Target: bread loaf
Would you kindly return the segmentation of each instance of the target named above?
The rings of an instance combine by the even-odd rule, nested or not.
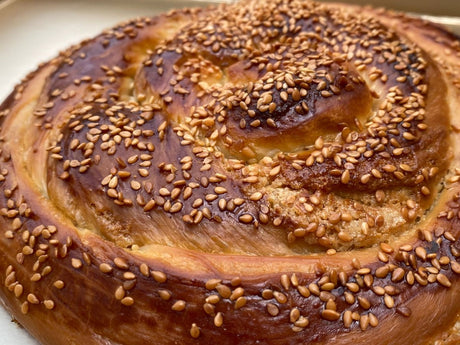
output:
[[[431,23],[399,13],[341,4],[325,4],[304,0],[250,0],[203,9],[183,9],[155,17],[130,20],[66,50],[27,76],[1,105],[0,178],[0,296],[6,308],[22,326],[43,344],[131,344],[458,344],[460,340],[460,41],[456,36]]]

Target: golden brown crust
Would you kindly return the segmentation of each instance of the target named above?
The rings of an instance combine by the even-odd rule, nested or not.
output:
[[[255,1],[209,9],[176,11],[154,18],[143,18],[128,22],[70,49],[29,75],[1,105],[1,146],[0,249],[1,297],[6,307],[23,326],[43,344],[255,344],[344,344],[376,342],[383,344],[454,344],[460,335],[454,326],[460,314],[460,185],[459,115],[460,103],[460,44],[456,37],[427,22],[386,11],[300,1],[271,0],[263,3]]]

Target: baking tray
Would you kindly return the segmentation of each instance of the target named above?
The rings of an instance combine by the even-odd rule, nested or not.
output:
[[[7,95],[17,82],[29,72],[35,69],[38,64],[53,57],[61,50],[86,38],[94,36],[103,30],[131,17],[155,15],[173,8],[196,6],[204,6],[210,3],[228,2],[232,0],[191,0],[187,1],[175,0],[138,0],[134,1],[112,0],[99,1],[81,0],[0,0],[0,103]],[[425,18],[447,26],[460,36],[460,2],[449,0],[405,0],[351,0],[347,2],[362,4],[369,4],[377,6],[384,6],[421,15]],[[21,327],[14,322],[6,311],[0,307],[0,343],[7,345],[39,345]]]

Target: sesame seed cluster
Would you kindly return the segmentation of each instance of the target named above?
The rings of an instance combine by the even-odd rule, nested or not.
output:
[[[460,103],[460,43],[454,36],[428,23],[390,12],[339,5],[327,5],[305,0],[249,1],[245,3],[176,11],[153,18],[141,18],[125,22],[61,53],[25,78],[1,106],[0,177],[0,249],[1,297],[15,318],[44,344],[60,344],[69,336],[79,343],[237,344],[364,343],[384,334],[388,344],[405,343],[423,344],[436,339],[458,320],[460,265],[460,170],[457,165],[458,107]],[[46,331],[56,325],[63,328],[61,334]],[[448,335],[455,344],[458,333]]]

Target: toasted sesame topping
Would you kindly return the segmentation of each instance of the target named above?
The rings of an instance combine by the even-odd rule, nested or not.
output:
[[[194,323],[193,323],[190,329],[190,335],[194,338],[198,338],[200,335],[200,328]]]
[[[281,277],[281,284],[285,290],[289,290],[291,282],[290,281],[289,277],[285,274],[284,273]]]
[[[105,263],[101,263],[99,266],[99,269],[104,273],[108,273],[112,272],[113,269],[112,268],[109,264]]]
[[[63,281],[62,280],[58,280],[53,283],[53,284],[57,289],[61,289],[65,287],[65,285]]]
[[[131,297],[123,297],[125,298],[121,299],[121,303],[126,306],[130,306],[134,304],[134,299]]]
[[[267,308],[267,312],[272,316],[277,316],[279,313],[279,309],[275,304],[269,303],[268,303],[266,307]]]
[[[391,279],[393,282],[397,282],[401,281],[404,277],[405,276],[405,272],[403,268],[398,267],[392,272],[392,276]]]
[[[223,298],[230,298],[231,294],[232,294],[231,290],[228,286],[220,284],[219,283],[216,287],[216,289]]]
[[[124,290],[123,286],[119,286],[115,291],[115,298],[118,300],[122,300],[125,296],[125,288]]]
[[[393,308],[395,304],[394,301],[393,297],[389,296],[391,295],[386,294],[384,297],[384,302],[387,308]]]
[[[172,293],[167,290],[158,290],[158,293],[161,299],[162,298],[164,300],[168,300],[170,299],[172,295],[170,294]]]
[[[457,274],[460,274],[460,264],[458,262],[452,261],[451,263],[451,267],[453,271]]]
[[[253,220],[253,216],[252,216],[249,214],[244,214],[239,217],[239,221],[243,223],[251,223]]]
[[[186,302],[182,300],[178,300],[172,305],[171,309],[175,311],[182,311],[184,310],[186,306]]]
[[[118,257],[113,260],[113,261],[115,265],[116,266],[121,269],[126,270],[130,267],[128,266],[127,262],[123,259]]]
[[[360,319],[359,322],[361,330],[364,331],[368,328],[370,321],[369,323],[369,318],[368,314],[362,314]]]
[[[436,275],[436,279],[440,285],[441,284],[443,286],[448,288],[451,287],[452,283],[451,282],[447,277],[447,276],[441,273],[440,273]]]
[[[27,301],[32,304],[39,304],[40,302],[38,298],[32,293],[29,293],[27,296]]]
[[[48,300],[44,300],[44,302],[43,302],[46,309],[50,310],[54,309],[55,305],[54,301],[49,299]]]
[[[146,277],[149,277],[149,270],[148,266],[144,263],[142,263],[139,267],[139,269],[142,275]]]
[[[159,283],[163,283],[166,282],[167,278],[166,274],[160,271],[151,271],[150,273],[153,278]]]
[[[19,298],[22,294],[24,290],[23,285],[19,284],[17,284],[14,286],[14,290],[13,290],[16,297]]]
[[[331,321],[335,321],[339,319],[340,317],[340,313],[336,312],[338,311],[327,309],[326,309],[321,312],[321,317],[326,320]]]
[[[29,303],[26,301],[22,303],[21,306],[21,310],[22,314],[27,314],[29,310]]]
[[[78,269],[82,267],[82,263],[80,259],[74,258],[73,257],[71,261],[72,267],[73,267],[77,269]]]

